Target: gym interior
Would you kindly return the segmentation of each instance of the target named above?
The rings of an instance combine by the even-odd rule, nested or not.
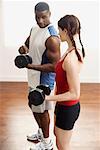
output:
[[[41,0],[31,1],[17,0],[1,0],[0,3],[0,150],[28,150],[30,147],[36,145],[32,142],[27,141],[26,136],[30,133],[35,132],[38,128],[36,123],[28,106],[28,100],[27,96],[28,92],[27,86],[27,71],[25,68],[19,69],[15,66],[14,61],[15,58],[18,54],[18,48],[23,44],[29,33],[32,26],[36,24],[34,17],[34,13],[33,9],[35,4]],[[49,3],[51,10],[51,19],[57,29],[57,20],[66,14],[73,14],[79,17],[81,22],[82,30],[81,32],[82,36],[82,40],[85,48],[86,54],[82,71],[80,75],[81,87],[81,97],[80,95],[81,110],[80,117],[75,125],[73,135],[71,141],[71,146],[72,150],[100,150],[100,67],[99,30],[99,6],[99,0],[70,0],[72,1],[66,0],[43,0]],[[50,126],[50,133],[52,138],[55,144],[55,137],[53,133],[54,119],[54,110],[50,110],[50,117],[51,121]],[[61,43],[61,54],[63,55],[66,43]],[[54,150],[57,150],[56,144]]]

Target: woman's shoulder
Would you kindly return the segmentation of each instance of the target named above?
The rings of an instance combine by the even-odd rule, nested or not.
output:
[[[76,53],[77,52],[80,57],[82,62],[83,62],[83,58],[82,51],[81,49],[75,49],[73,50],[69,53],[65,59],[65,61],[73,61],[71,62],[75,61],[79,61]]]
[[[73,65],[71,64],[75,65],[79,65],[78,64],[83,62],[83,58],[81,50],[78,49],[77,51],[81,58],[82,62],[79,61],[77,55],[76,54],[76,50],[73,50],[69,53],[68,54],[65,58],[63,63],[66,65]]]

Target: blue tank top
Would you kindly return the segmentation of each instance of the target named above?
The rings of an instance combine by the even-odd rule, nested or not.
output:
[[[55,73],[53,72],[41,72],[40,79],[40,84],[50,85],[49,86],[51,90],[52,90],[54,86],[55,78]],[[42,56],[42,60],[41,64],[45,64],[50,63],[50,62],[47,56],[46,55],[46,51],[48,50],[45,50]],[[51,36],[57,36],[57,33],[54,27],[53,26],[49,26],[48,29]]]

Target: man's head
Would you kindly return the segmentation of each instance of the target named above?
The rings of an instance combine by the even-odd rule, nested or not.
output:
[[[47,3],[43,2],[39,2],[39,3],[35,5],[35,17],[36,21],[40,28],[44,28],[48,25],[50,24],[50,17],[51,13],[50,12],[49,5]]]

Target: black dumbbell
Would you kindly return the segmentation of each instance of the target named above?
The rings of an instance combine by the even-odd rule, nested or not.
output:
[[[36,88],[40,89],[44,91],[45,95],[50,95],[51,91],[50,87],[48,86],[50,85],[45,85],[41,84],[36,87]]]
[[[45,95],[50,95],[51,91],[49,87],[50,86],[44,85],[39,85],[35,88],[37,89],[35,89],[29,93],[28,97],[30,106],[32,105],[32,104],[36,106],[40,105],[44,102],[45,98]]]
[[[32,58],[28,55],[18,55],[15,59],[14,61],[16,66],[19,68],[23,68],[27,66],[27,65],[32,63]]]

